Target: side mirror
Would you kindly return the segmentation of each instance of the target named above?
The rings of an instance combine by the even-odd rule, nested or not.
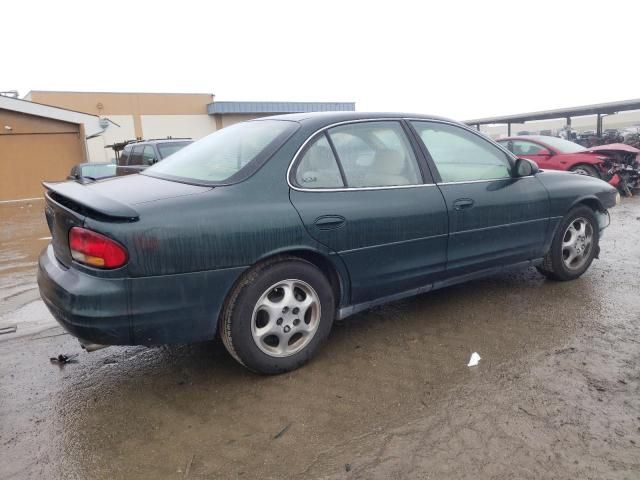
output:
[[[553,152],[547,149],[540,149],[536,154],[536,155],[545,156],[553,156]]]
[[[514,168],[516,178],[517,177],[523,177],[537,174],[539,172],[539,168],[537,164],[533,161],[528,159],[522,158],[517,158]]]

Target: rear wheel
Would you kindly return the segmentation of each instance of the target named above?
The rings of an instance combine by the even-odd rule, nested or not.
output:
[[[220,324],[220,333],[226,348],[235,359],[253,371],[266,374],[282,373],[300,367],[314,355],[328,335],[332,325],[335,310],[333,293],[330,283],[316,266],[304,260],[288,257],[282,257],[255,267],[242,277],[230,295],[223,312]]]
[[[572,280],[582,275],[590,266],[598,251],[599,235],[599,227],[593,210],[586,206],[580,206],[571,210],[563,220],[555,235],[550,249],[544,259],[543,264],[538,267],[539,272],[552,279],[561,281]]]
[[[600,174],[596,168],[590,165],[581,164],[575,166],[570,169],[571,171],[579,174],[593,177],[597,178],[601,178]]]

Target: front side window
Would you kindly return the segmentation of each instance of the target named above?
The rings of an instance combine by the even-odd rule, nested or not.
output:
[[[239,123],[219,130],[181,149],[162,161],[145,170],[143,174],[163,178],[192,181],[196,183],[212,184],[237,181],[249,175],[273,154],[298,127],[296,122],[280,120],[258,120]]]
[[[506,178],[510,177],[511,166],[506,154],[488,141],[475,134],[457,126],[433,122],[421,121],[411,121],[413,126],[424,143],[437,168],[443,182],[453,182],[487,180]]]
[[[321,134],[310,146],[305,152],[296,168],[295,181],[297,185],[303,188],[342,188],[344,185],[338,165],[329,143],[325,135]]]
[[[546,150],[544,147],[538,144],[527,141],[513,140],[510,149],[516,156],[536,155],[540,153],[541,151]]]
[[[335,147],[338,158],[344,172],[347,187],[377,187],[414,185],[422,183],[420,170],[411,146],[400,123],[395,121],[373,121],[349,124],[335,127],[328,130],[328,134]]]

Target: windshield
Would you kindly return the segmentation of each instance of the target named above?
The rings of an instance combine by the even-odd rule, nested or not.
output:
[[[157,147],[160,153],[161,158],[163,159],[192,143],[192,141],[187,141],[183,142],[173,142],[161,143],[157,145]]]
[[[114,176],[116,175],[116,164],[109,164],[105,165],[103,164],[101,165],[86,165],[81,167],[81,175],[88,178],[95,179],[99,179]]]
[[[260,120],[240,123],[219,130],[181,149],[166,159],[145,170],[143,174],[164,178],[189,180],[209,184],[229,181],[245,170],[252,171],[277,150],[297,127],[296,122],[273,120]]]
[[[545,137],[543,142],[555,149],[561,153],[574,153],[585,150],[585,148],[578,144],[564,139],[553,137]]]

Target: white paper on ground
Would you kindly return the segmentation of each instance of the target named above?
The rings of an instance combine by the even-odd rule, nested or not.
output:
[[[471,356],[468,365],[468,367],[477,366],[481,358],[477,352],[473,352]]]

